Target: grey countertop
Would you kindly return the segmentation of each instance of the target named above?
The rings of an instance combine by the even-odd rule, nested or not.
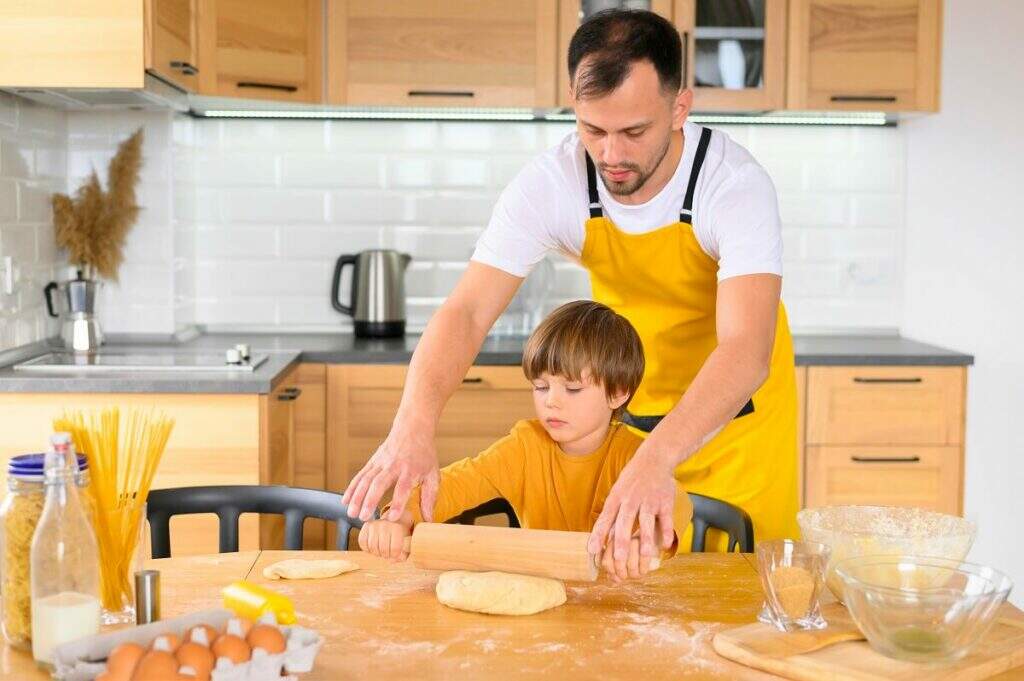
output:
[[[251,373],[238,371],[218,373],[156,372],[109,373],[73,372],[59,375],[30,373],[12,370],[11,365],[54,349],[51,342],[40,342],[5,354],[0,364],[0,392],[239,393],[269,393],[291,365],[300,362],[338,364],[402,364],[408,361],[419,339],[418,334],[396,339],[357,339],[351,334],[235,334],[213,333],[178,342],[131,337],[113,338],[105,348],[122,352],[221,352],[237,343],[248,343],[254,352],[269,353],[268,360]],[[810,366],[888,365],[961,366],[973,364],[973,356],[896,336],[823,335],[795,335],[794,342],[797,365]],[[524,339],[520,337],[488,337],[476,360],[477,365],[519,365]]]

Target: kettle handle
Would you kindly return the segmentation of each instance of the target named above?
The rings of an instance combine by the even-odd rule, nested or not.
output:
[[[357,260],[357,256],[352,254],[347,254],[341,256],[337,259],[332,280],[332,286],[331,301],[334,308],[338,311],[349,316],[353,316],[353,308],[356,297],[357,275],[356,277]],[[353,272],[350,301],[350,306],[343,305],[339,300],[340,285],[342,270],[347,265],[353,265]]]
[[[60,316],[55,312],[52,297],[52,292],[58,288],[58,283],[51,281],[44,288],[44,296],[46,300],[47,309],[50,316],[56,318]]]

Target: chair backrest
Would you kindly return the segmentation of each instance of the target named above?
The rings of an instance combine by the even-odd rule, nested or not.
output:
[[[509,527],[519,528],[520,524],[514,510],[506,499],[499,497],[486,502],[474,508],[470,509],[444,522],[451,524],[473,525],[478,518],[490,515],[503,514],[507,516]]]
[[[738,545],[742,552],[749,553],[754,551],[754,532],[751,518],[742,508],[718,499],[690,492],[689,496],[693,506],[693,535],[690,552],[704,552],[706,535],[709,528],[714,528],[724,532],[729,536],[728,551],[732,553]]]
[[[153,559],[170,557],[170,542],[169,521],[172,516],[203,513],[215,513],[219,520],[219,552],[234,552],[239,550],[238,521],[241,513],[261,513],[283,515],[285,525],[285,549],[301,550],[303,542],[303,525],[306,518],[317,518],[337,522],[336,548],[340,550],[348,550],[350,529],[363,527],[361,521],[348,515],[341,495],[321,490],[283,486],[231,485],[227,486],[199,486],[151,490],[147,499],[147,518],[150,523]]]

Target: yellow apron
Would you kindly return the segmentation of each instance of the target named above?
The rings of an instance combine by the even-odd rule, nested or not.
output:
[[[590,273],[593,297],[630,319],[642,339],[647,365],[640,387],[628,406],[637,423],[666,414],[675,406],[717,344],[716,329],[717,262],[703,251],[692,229],[692,196],[712,131],[704,127],[697,148],[679,221],[639,235],[622,232],[604,215],[598,197],[596,172],[590,157],[586,156],[590,210],[581,260]],[[675,475],[688,491],[722,499],[743,508],[752,517],[756,541],[797,536],[797,407],[793,348],[785,310],[780,303],[769,377],[736,418],[700,450],[676,468]],[[707,535],[707,550],[726,550],[726,537],[715,530]],[[682,547],[690,547],[690,529],[680,543]]]

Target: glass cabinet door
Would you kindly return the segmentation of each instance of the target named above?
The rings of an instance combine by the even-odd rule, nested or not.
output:
[[[674,19],[684,43],[684,75],[687,86],[694,90],[694,111],[731,111],[781,109],[785,99],[785,42],[786,0],[674,0]]]
[[[558,79],[557,83],[558,93],[558,107],[572,107],[568,92],[569,82],[567,67],[567,57],[569,44],[574,33],[584,19],[600,11],[611,8],[640,9],[653,11],[671,20],[673,0],[559,0],[559,26]]]

